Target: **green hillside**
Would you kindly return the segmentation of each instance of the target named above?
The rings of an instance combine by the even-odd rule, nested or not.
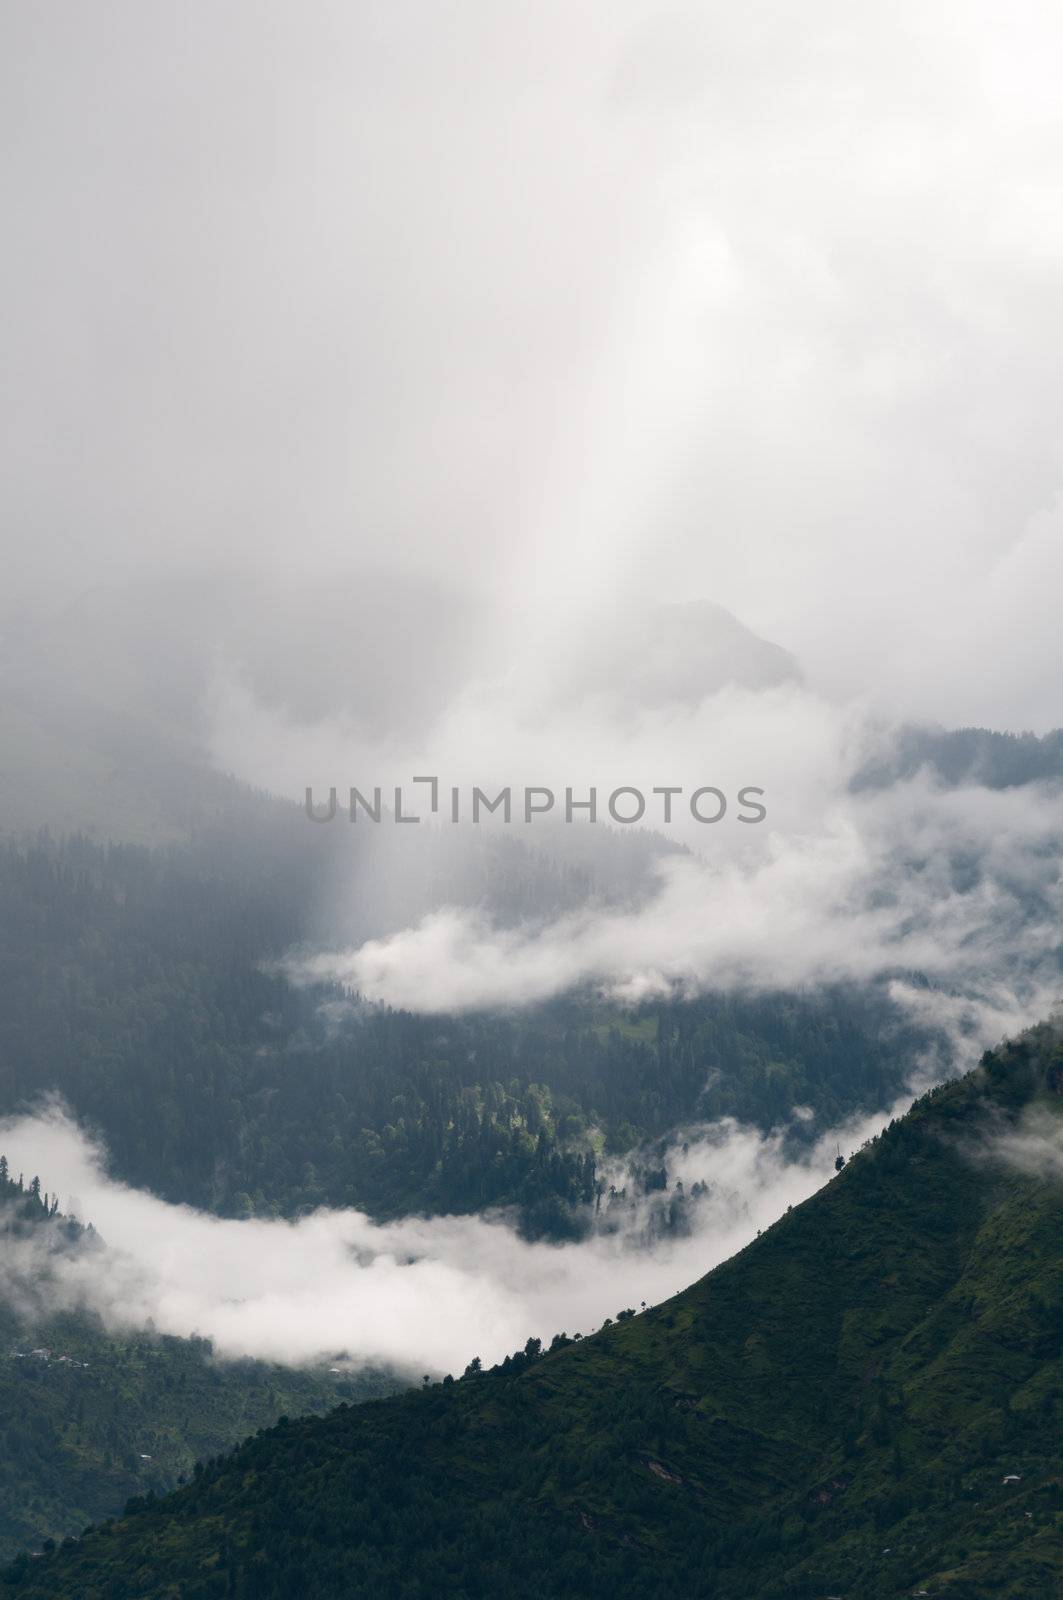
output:
[[[20,1313],[18,1290],[5,1279],[0,1300],[0,1558],[7,1561],[23,1549],[40,1549],[43,1541],[81,1532],[88,1522],[118,1513],[132,1494],[171,1490],[191,1474],[196,1461],[228,1448],[287,1412],[325,1412],[343,1398],[354,1400],[392,1392],[396,1381],[381,1374],[294,1370],[252,1360],[216,1361],[209,1340],[158,1336],[150,1332],[108,1333],[96,1318],[75,1312],[29,1317]],[[0,1238],[47,1229],[52,1249],[91,1252],[94,1235],[55,1215],[45,1196],[9,1180],[0,1157]]]
[[[1057,1600],[1063,1589],[1063,1205],[1058,1154],[1063,1133],[1063,1054],[1057,1029],[1044,1026],[990,1057],[970,1077],[934,1092],[862,1152],[835,1180],[733,1259],[666,1304],[541,1355],[534,1345],[500,1370],[278,1427],[249,1441],[163,1502],[133,1501],[126,1516],[39,1560],[18,1563],[6,1580],[21,1600],[203,1600],[212,1595],[281,1600],[373,1595],[399,1599],[577,1596],[877,1600],[912,1594]],[[1054,1179],[1002,1161],[995,1140],[1040,1118],[1040,1153],[1056,1151]]]

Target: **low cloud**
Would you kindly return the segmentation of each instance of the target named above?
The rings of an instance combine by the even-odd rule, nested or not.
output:
[[[1029,1176],[1056,1183],[1063,1182],[1063,1118],[1052,1115],[1047,1109],[1040,1108],[1026,1112],[1016,1127],[995,1135],[988,1144],[988,1151],[992,1158]]]
[[[474,908],[444,906],[397,934],[338,950],[292,955],[287,968],[294,980],[343,982],[371,1000],[425,1012],[533,1004],[582,985],[628,1001],[715,988],[781,988],[840,981],[868,981],[915,971],[1017,1021],[1030,1019],[1059,980],[1059,920],[1063,910],[1057,794],[1049,788],[940,790],[922,776],[879,795],[835,797],[817,828],[767,831],[759,848],[714,860],[698,855],[665,856],[656,865],[658,892],[643,905],[603,909],[592,905],[553,920],[500,929]]]
[[[6,1294],[28,1311],[87,1308],[116,1329],[154,1324],[161,1333],[210,1336],[221,1358],[247,1356],[298,1365],[343,1355],[354,1365],[387,1364],[405,1372],[459,1372],[475,1354],[489,1364],[536,1336],[591,1331],[621,1308],[664,1300],[737,1251],[792,1204],[801,1203],[830,1176],[838,1144],[848,1153],[899,1108],[831,1130],[798,1160],[785,1155],[785,1129],[766,1136],[730,1121],[684,1130],[664,1157],[669,1187],[706,1183],[709,1189],[692,1211],[693,1230],[687,1237],[651,1237],[655,1195],[633,1203],[580,1243],[527,1243],[504,1216],[413,1217],[380,1225],[358,1210],[320,1211],[299,1220],[224,1220],[119,1184],[105,1175],[104,1154],[57,1104],[37,1114],[0,1122],[0,1142],[15,1171],[39,1172],[66,1209],[93,1223],[104,1241],[99,1249],[56,1252],[45,1224],[26,1237],[0,1231],[0,1255]],[[627,1180],[622,1165],[611,1175],[618,1186]]]
[[[308,781],[316,793],[406,783],[412,809],[424,810],[425,795],[409,784],[413,773],[436,773],[443,791],[460,784],[466,807],[474,783],[494,795],[501,786],[543,785],[581,799],[596,787],[602,814],[612,788],[630,784],[648,798],[645,821],[686,851],[660,855],[637,899],[589,893],[582,904],[514,924],[491,913],[476,874],[444,900],[426,879],[417,906],[386,886],[406,883],[418,835],[436,836],[441,850],[491,827],[455,826],[426,816],[416,829],[333,820],[331,838],[357,837],[359,850],[340,851],[327,918],[332,938],[291,955],[287,970],[296,982],[339,981],[374,1001],[423,1012],[529,1005],[581,987],[631,1001],[716,988],[779,988],[916,973],[1023,1023],[1060,983],[1061,833],[1058,783],[1028,784],[1011,790],[939,785],[927,771],[885,789],[853,791],[853,776],[892,740],[890,721],[866,701],[828,699],[796,681],[712,686],[690,669],[691,698],[649,705],[611,693],[586,670],[562,671],[569,629],[552,642],[534,629],[525,637],[525,660],[471,683],[450,701],[423,744],[368,741],[339,717],[309,722],[265,705],[239,680],[218,678],[213,703],[215,745],[242,775],[300,797]],[[654,788],[681,785],[685,798],[702,785],[716,785],[732,804],[719,824],[698,824],[682,798],[666,826]],[[514,825],[508,832],[557,857],[559,839],[593,842],[603,825]],[[751,827],[736,821],[738,792],[748,785],[762,789],[767,818]],[[380,906],[375,926],[355,922],[348,908]]]

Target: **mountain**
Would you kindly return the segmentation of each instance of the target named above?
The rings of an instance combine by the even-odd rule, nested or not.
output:
[[[222,820],[279,807],[216,768],[232,759],[262,782],[280,783],[276,763],[261,751],[251,760],[240,739],[229,755],[223,704],[238,685],[267,718],[277,718],[275,735],[335,723],[336,759],[351,748],[425,748],[448,707],[491,672],[499,639],[525,637],[542,641],[535,663],[533,697],[542,689],[550,705],[592,700],[599,720],[606,700],[626,723],[630,712],[696,704],[728,684],[758,689],[800,680],[800,667],[787,650],[757,635],[723,607],[705,600],[610,607],[591,617],[573,611],[559,629],[557,606],[519,611],[502,622],[477,600],[417,578],[374,574],[279,584],[219,573],[87,592],[68,604],[33,612],[0,603],[0,833],[20,834],[42,828],[149,845],[181,840]]]
[[[1063,1046],[1058,1026],[1046,1024],[986,1057],[970,1076],[933,1091],[856,1155],[829,1185],[691,1288],[642,1315],[628,1314],[580,1343],[559,1336],[545,1355],[534,1343],[498,1368],[378,1402],[277,1424],[164,1500],[134,1499],[126,1514],[37,1561],[18,1561],[6,1580],[19,1600],[254,1600],[463,1597],[767,1600],[891,1600],[900,1595],[1057,1600],[1063,1589]]]
[[[81,1531],[87,1522],[118,1512],[132,1493],[170,1490],[191,1473],[196,1460],[232,1447],[254,1429],[272,1423],[285,1412],[324,1412],[342,1398],[354,1399],[390,1393],[400,1385],[384,1374],[294,1370],[252,1360],[216,1361],[208,1339],[159,1336],[150,1330],[109,1332],[97,1318],[77,1310],[47,1311],[42,1290],[50,1254],[81,1252],[90,1271],[97,1235],[58,1215],[35,1181],[28,1189],[6,1177],[6,1165],[0,1157],[0,1258],[4,1262],[0,1301],[0,1557],[9,1561],[20,1550]],[[18,1272],[21,1245],[23,1262],[36,1269],[29,1278]]]
[[[668,604],[619,606],[589,623],[573,622],[567,641],[560,643],[554,664],[557,697],[563,704],[585,697],[610,702],[626,717],[632,712],[682,705],[692,707],[727,686],[758,690],[801,682],[801,669],[795,657],[782,647],[757,635],[723,606],[702,598]]]
[[[953,729],[907,724],[892,732],[884,747],[868,758],[854,775],[850,786],[855,792],[888,788],[926,771],[941,786],[978,785],[993,789],[1007,789],[1037,782],[1056,782],[1063,777],[1063,728],[1039,736],[1031,732],[1014,733],[975,727]]]

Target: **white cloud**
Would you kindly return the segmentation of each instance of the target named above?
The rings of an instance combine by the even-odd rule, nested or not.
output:
[[[129,0],[102,0],[90,17],[72,6],[10,8],[3,21],[4,186],[19,223],[0,266],[4,304],[18,307],[5,348],[4,457],[10,588],[54,596],[113,581],[224,567],[286,581],[384,566],[486,591],[502,602],[712,597],[800,655],[817,686],[878,691],[897,712],[1037,724],[1054,717],[1060,653],[1054,611],[1059,541],[1038,531],[1061,488],[1057,443],[1063,372],[1047,330],[1060,325],[1062,107],[1051,69],[1063,38],[1057,7],[946,3],[707,6],[694,0],[543,0],[531,10],[493,5],[352,7],[188,0],[177,22]]]
[[[210,1336],[222,1357],[248,1356],[300,1365],[345,1352],[353,1364],[388,1363],[406,1371],[461,1371],[474,1354],[490,1364],[536,1335],[547,1339],[559,1330],[589,1332],[621,1308],[668,1297],[738,1250],[784,1211],[813,1193],[832,1172],[837,1141],[847,1152],[881,1127],[892,1111],[826,1133],[802,1160],[785,1156],[783,1132],[764,1137],[731,1121],[684,1130],[666,1156],[670,1184],[706,1180],[712,1188],[697,1210],[694,1235],[642,1247],[647,1206],[635,1207],[619,1230],[567,1244],[527,1243],[504,1217],[452,1216],[377,1224],[358,1211],[320,1211],[297,1221],[223,1220],[127,1187],[105,1176],[102,1153],[58,1106],[43,1112],[0,1122],[0,1142],[15,1171],[34,1172],[85,1220],[92,1220],[105,1242],[102,1250],[62,1255],[46,1251],[42,1229],[27,1241],[0,1232],[0,1255],[7,1295],[48,1308],[90,1307],[114,1327],[142,1326],[150,1318],[161,1333]]]
[[[288,969],[298,981],[331,980],[347,984],[369,998],[413,1010],[452,1010],[533,1003],[584,984],[631,1001],[670,991],[696,992],[712,987],[787,988],[915,971],[996,1003],[1007,993],[1011,1015],[1026,1014],[1058,980],[1061,900],[1058,800],[1054,792],[1035,787],[1004,791],[969,788],[939,790],[921,776],[881,794],[836,796],[815,832],[766,830],[761,849],[716,861],[691,856],[663,858],[658,868],[661,888],[650,902],[630,909],[587,908],[552,922],[500,930],[469,909],[435,909],[410,929],[348,949],[292,957]]]
[[[982,1153],[1027,1175],[1054,1183],[1063,1182],[1063,1119],[1044,1108],[1028,1109],[1015,1127],[994,1134],[986,1141]]]

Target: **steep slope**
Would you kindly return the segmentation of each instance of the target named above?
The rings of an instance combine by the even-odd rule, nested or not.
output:
[[[773,1600],[834,1595],[875,1600],[923,1591],[962,1600],[993,1596],[1057,1597],[1063,1590],[1063,1261],[1063,1056],[1058,1029],[1046,1025],[985,1060],[970,1077],[934,1092],[856,1157],[834,1181],[733,1259],[666,1304],[540,1357],[534,1346],[500,1370],[272,1429],[159,1504],[134,1503],[126,1517],[8,1575],[23,1600],[196,1600],[226,1595],[258,1600],[384,1595],[390,1600],[485,1596],[746,1597]]]

